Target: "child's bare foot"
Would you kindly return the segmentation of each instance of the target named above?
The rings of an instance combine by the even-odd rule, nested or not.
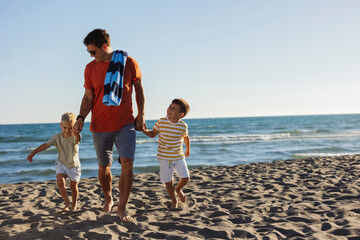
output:
[[[120,220],[125,222],[126,221],[133,221],[134,219],[130,216],[126,210],[123,210],[118,208],[117,216],[121,219]]]
[[[102,210],[104,212],[111,212],[111,210],[114,204],[113,200],[109,201],[111,202],[105,203],[105,204]]]
[[[66,204],[64,209],[61,211],[65,212],[70,210],[71,206],[71,204],[69,203],[67,204]]]
[[[184,203],[186,200],[186,196],[181,189],[179,190],[176,189],[176,192],[181,202]]]

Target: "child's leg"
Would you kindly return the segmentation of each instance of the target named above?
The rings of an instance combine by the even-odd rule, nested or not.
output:
[[[175,186],[175,190],[177,194],[178,195],[181,202],[184,203],[186,200],[186,195],[183,193],[182,188],[188,183],[189,179],[188,177],[186,178],[180,178],[180,180],[176,187]]]
[[[57,183],[59,190],[60,193],[65,203],[65,209],[64,207],[63,211],[67,211],[70,210],[71,205],[68,196],[67,191],[65,187],[65,181],[67,176],[64,174],[60,173],[56,175],[57,179]]]
[[[175,189],[173,185],[173,181],[169,181],[171,182],[165,182],[166,188],[169,194],[172,201],[172,205],[171,208],[177,208],[178,206],[178,202],[175,195]]]
[[[74,211],[75,211],[77,207],[78,191],[78,182],[76,182],[70,181],[70,186],[72,194],[72,205],[71,210]]]
[[[162,183],[165,183],[166,189],[171,199],[172,203],[171,208],[177,208],[178,206],[178,202],[176,198],[175,191],[175,189],[173,185],[173,169],[172,165],[173,163],[171,161],[159,160],[160,170],[160,179]]]
[[[176,172],[180,178],[180,180],[176,187],[175,186],[175,190],[181,202],[183,203],[186,201],[186,197],[182,190],[183,187],[187,184],[190,179],[190,177],[187,165],[185,160],[183,159],[184,160],[179,160],[175,162],[175,166],[174,167]]]

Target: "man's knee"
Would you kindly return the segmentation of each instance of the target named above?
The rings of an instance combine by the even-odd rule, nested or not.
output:
[[[133,167],[133,159],[127,158],[120,158],[122,171],[132,171]]]
[[[99,163],[99,173],[106,175],[110,173],[111,173],[111,164],[110,164],[106,166],[101,166]]]

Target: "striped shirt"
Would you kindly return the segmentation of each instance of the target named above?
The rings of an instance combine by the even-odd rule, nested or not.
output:
[[[157,156],[159,160],[165,160],[170,161],[181,160],[185,158],[183,150],[183,145],[184,137],[188,135],[188,127],[186,123],[180,120],[176,123],[172,123],[166,118],[159,119],[153,128],[159,132],[159,136],[158,149]]]

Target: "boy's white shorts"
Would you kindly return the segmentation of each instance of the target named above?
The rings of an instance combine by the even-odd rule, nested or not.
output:
[[[187,165],[185,159],[181,160],[171,161],[157,159],[159,160],[160,170],[160,179],[162,183],[166,183],[172,181],[173,181],[174,171],[177,173],[178,177],[183,178],[187,178],[189,177],[189,173]]]
[[[68,168],[65,166],[60,162],[56,162],[55,171],[56,169],[56,175],[59,174],[63,174],[69,177],[70,180],[74,182],[78,182],[80,181],[81,173],[81,166],[73,168]]]

